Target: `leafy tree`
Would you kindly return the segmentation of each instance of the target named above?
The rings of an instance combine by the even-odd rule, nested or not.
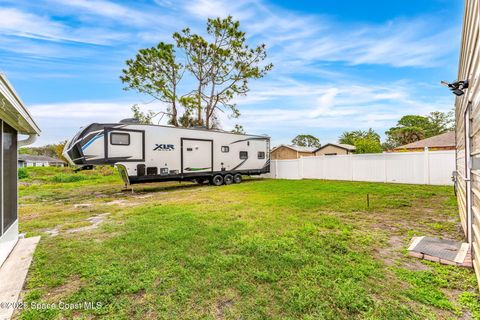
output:
[[[137,119],[141,124],[152,124],[152,120],[155,115],[155,112],[151,110],[150,110],[146,112],[141,111],[140,107],[137,105],[133,105],[131,108],[131,110],[133,114],[133,118]]]
[[[436,111],[430,113],[427,117],[429,121],[430,126],[425,134],[429,137],[441,134],[450,131],[454,130],[454,113],[451,111],[447,113]]]
[[[60,143],[53,144],[49,144],[44,146],[36,147],[23,147],[19,149],[19,154],[23,154],[36,155],[46,156],[60,159],[64,161],[66,161],[62,154],[63,152],[64,147],[67,142],[66,140],[62,141],[58,142]]]
[[[403,116],[398,122],[396,126],[391,128],[386,132],[388,144],[393,147],[398,147],[398,146],[410,143],[444,133],[453,129],[453,112],[446,113],[440,112],[432,112],[426,116],[410,115]]]
[[[360,138],[355,140],[355,153],[359,154],[372,153],[381,153],[383,150],[381,143],[380,145],[380,140],[378,140],[370,138]]]
[[[231,132],[234,133],[242,134],[246,134],[246,133],[242,125],[236,124],[234,128]]]
[[[191,33],[191,29],[187,28],[173,35],[178,47],[184,49],[187,60],[186,67],[197,80],[197,86],[191,95],[196,99],[197,121],[205,121],[206,128],[211,128],[214,124],[215,115],[217,111],[230,111],[233,117],[238,117],[240,113],[232,99],[238,95],[246,95],[249,90],[249,79],[258,79],[264,77],[268,71],[272,69],[272,64],[261,66],[261,62],[265,60],[267,55],[265,43],[251,49],[246,42],[245,32],[240,30],[240,23],[230,16],[226,18],[208,19],[206,32],[211,39],[210,43],[199,35]]]
[[[302,135],[298,135],[292,140],[292,144],[297,145],[295,146],[309,147],[313,147],[318,148],[321,146],[320,141],[318,138],[311,135],[305,134],[300,134]]]
[[[249,80],[263,78],[272,68],[273,64],[262,64],[267,55],[265,43],[252,48],[247,45],[245,32],[240,30],[240,23],[230,16],[226,18],[208,19],[206,31],[208,39],[194,33],[188,28],[173,34],[175,45],[161,42],[155,47],[140,50],[135,58],[126,61],[127,68],[123,70],[123,74],[120,78],[126,85],[126,90],[135,90],[149,95],[167,104],[170,123],[175,126],[186,126],[203,125],[209,128],[219,127],[218,112],[229,112],[232,117],[236,118],[241,114],[233,101],[236,96],[246,95],[249,90]],[[185,72],[190,76],[188,80],[193,80],[193,87],[179,86]],[[178,62],[177,51],[186,59],[184,63]],[[180,105],[184,111],[183,115],[179,116],[178,110]]]
[[[161,42],[155,47],[139,50],[135,58],[126,61],[127,69],[122,70],[123,75],[120,78],[122,82],[126,84],[125,90],[135,90],[141,93],[145,93],[158,100],[167,104],[167,111],[170,118],[169,123],[178,127],[177,110],[177,106],[180,100],[177,92],[178,85],[183,75],[183,65],[178,63],[173,45]]]
[[[63,151],[67,142],[67,140],[64,140],[56,144],[53,144],[53,148],[55,152],[56,156],[56,158],[60,159],[68,163],[67,159],[63,156]]]
[[[371,127],[368,131],[361,130],[347,131],[343,133],[342,134],[339,138],[339,143],[346,144],[355,145],[357,139],[367,139],[380,142],[380,138],[379,134],[375,132]]]

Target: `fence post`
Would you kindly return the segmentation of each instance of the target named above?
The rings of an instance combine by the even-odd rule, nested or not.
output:
[[[349,158],[350,173],[351,181],[354,181],[354,176],[353,178],[354,173],[353,166],[353,155],[354,154],[350,153],[349,154],[348,160]]]
[[[326,179],[326,164],[325,157],[327,156],[323,155],[322,156],[322,179]]]
[[[384,176],[384,182],[386,183],[388,182],[387,175],[387,162],[388,164],[387,157],[387,153],[385,153],[383,154],[384,164],[384,168],[383,172]]]
[[[299,161],[298,168],[298,172],[299,170],[298,174],[300,179],[303,179],[304,173],[303,167],[304,165],[303,156],[302,156],[297,160]]]
[[[424,149],[424,184],[430,184],[430,173],[429,156],[429,149],[430,148],[426,147]]]
[[[273,160],[275,165],[275,177],[273,178],[277,179],[278,177],[278,160]]]

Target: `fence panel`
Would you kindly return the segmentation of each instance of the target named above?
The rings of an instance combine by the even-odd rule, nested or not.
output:
[[[423,152],[412,152],[406,153],[392,153],[384,154],[386,161],[386,182],[397,183],[425,184],[425,169],[424,158],[425,156]]]
[[[455,168],[455,151],[436,151],[372,154],[346,155],[307,157],[291,160],[271,160],[271,173],[266,177],[286,179],[300,179],[304,178],[311,179],[345,180],[379,182],[421,184],[452,185],[451,176]]]
[[[358,155],[352,156],[352,168],[353,176],[352,180],[357,181],[381,182],[385,182],[385,158],[383,154],[366,154],[364,155]]]
[[[301,174],[302,179],[303,178],[312,179],[323,179],[325,178],[323,170],[324,162],[324,161],[323,157],[305,157],[300,160],[302,162],[303,168],[303,174]]]
[[[351,159],[351,155],[339,155],[335,156],[324,156],[324,175],[325,179],[330,180],[352,180]]]
[[[438,151],[434,152],[429,152],[429,180],[428,184],[439,185],[450,184],[454,184],[451,180],[452,172],[456,170],[455,161],[455,151]]]
[[[299,167],[300,161],[300,160],[296,159],[298,160],[288,160],[276,161],[277,169],[277,174],[284,179],[301,179],[301,178],[299,174],[300,165]]]

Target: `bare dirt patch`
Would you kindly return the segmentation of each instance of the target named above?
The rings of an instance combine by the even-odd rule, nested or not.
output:
[[[111,213],[105,213],[98,215],[94,216],[87,219],[91,224],[91,225],[78,228],[72,229],[67,230],[67,233],[71,233],[82,232],[93,230],[98,228],[101,223],[103,223],[106,218]]]
[[[64,283],[64,284],[54,288],[49,291],[45,296],[48,301],[55,302],[59,302],[61,299],[70,295],[76,291],[81,287],[83,283],[81,279],[77,276],[70,278]]]
[[[228,309],[234,304],[234,298],[222,298],[224,299],[220,299],[215,305],[215,318],[218,319],[225,319],[225,314]]]

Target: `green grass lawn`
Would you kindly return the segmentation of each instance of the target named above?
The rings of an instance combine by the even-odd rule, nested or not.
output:
[[[123,183],[109,168],[83,173],[76,179],[67,169],[57,170],[39,168],[28,171],[20,189],[20,229],[29,236],[42,235],[26,284],[24,301],[40,303],[68,303],[99,302],[102,306],[93,310],[27,309],[15,316],[24,319],[100,318],[115,319],[457,319],[480,318],[479,296],[473,271],[421,261],[407,256],[406,251],[410,238],[415,235],[432,235],[460,240],[456,203],[452,187],[423,186],[312,180],[293,181],[252,179],[237,185],[217,187],[175,183],[137,185],[134,193],[122,191]],[[87,217],[109,213],[98,229],[72,233],[68,230],[89,225]],[[48,235],[55,228],[57,236]],[[367,193],[371,199],[367,208]]]

